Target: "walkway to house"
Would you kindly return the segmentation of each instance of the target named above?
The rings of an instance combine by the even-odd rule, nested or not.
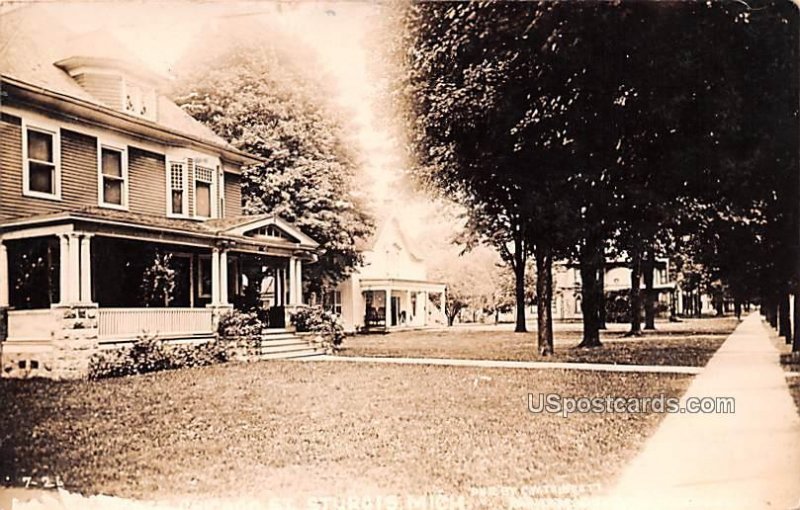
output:
[[[641,452],[626,469],[609,496],[609,508],[685,509],[690,508],[715,509],[785,509],[800,508],[800,420],[789,392],[778,354],[756,313],[746,319],[725,342],[698,377],[694,379],[683,398],[682,404],[690,397],[735,397],[735,414],[669,414]]]
[[[693,375],[702,373],[703,367],[660,365],[635,365],[568,362],[539,362],[440,358],[421,358],[350,356],[335,356],[328,355],[309,358],[301,358],[297,360],[320,361],[336,361],[345,362],[423,365],[458,366],[486,368],[542,369],[561,369],[599,371],[622,372],[660,373],[686,374]]]

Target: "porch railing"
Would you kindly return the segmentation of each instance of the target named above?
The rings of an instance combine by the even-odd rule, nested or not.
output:
[[[144,333],[166,337],[174,337],[184,335],[211,334],[213,330],[212,323],[212,310],[197,308],[100,308],[99,313],[99,337],[107,338],[133,337]]]

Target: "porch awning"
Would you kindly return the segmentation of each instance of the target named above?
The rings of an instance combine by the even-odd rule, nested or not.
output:
[[[280,256],[293,256],[309,261],[315,261],[318,244],[293,225],[273,215],[243,216],[222,219],[202,220],[173,218],[91,207],[72,211],[37,215],[8,220],[0,224],[0,235],[4,240],[20,239],[79,231],[99,235],[137,240],[204,247],[213,247],[222,245],[231,250],[250,253]]]
[[[445,283],[424,280],[396,279],[391,278],[387,279],[360,279],[360,286],[362,291],[377,291],[382,290],[384,291],[388,289],[400,291],[424,291],[436,293],[444,292],[446,287]]]

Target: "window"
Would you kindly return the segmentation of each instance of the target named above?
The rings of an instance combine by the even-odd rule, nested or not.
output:
[[[329,292],[328,301],[328,309],[335,314],[340,315],[342,314],[342,300],[341,291],[335,290]]]
[[[186,164],[183,162],[170,162],[168,165],[169,174],[168,179],[168,200],[169,214],[179,216],[187,214],[187,204],[188,198],[186,192]]]
[[[195,216],[206,218],[212,217],[212,196],[213,170],[196,165],[195,172]]]
[[[269,225],[260,228],[254,231],[252,235],[255,236],[267,237],[279,239],[289,239],[285,232],[273,225]]]
[[[58,148],[58,140],[56,132],[30,127],[24,129],[25,137],[24,144],[25,162],[23,178],[24,192],[27,195],[53,199],[60,199],[60,178],[57,160]]]
[[[99,162],[98,164],[100,173],[99,192],[100,197],[99,204],[106,207],[123,208],[127,208],[127,160],[125,151],[121,149],[100,145],[99,150]]]

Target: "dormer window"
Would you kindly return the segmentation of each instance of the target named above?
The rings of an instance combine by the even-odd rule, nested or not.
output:
[[[153,120],[155,116],[155,93],[154,89],[142,86],[138,83],[129,80],[125,80],[124,85],[124,97],[123,105],[125,112]]]

